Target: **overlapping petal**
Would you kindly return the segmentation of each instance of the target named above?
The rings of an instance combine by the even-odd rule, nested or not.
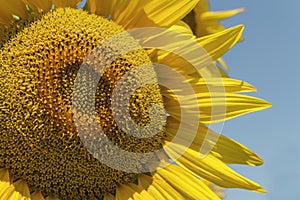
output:
[[[8,25],[9,24],[13,22],[13,15],[23,18],[25,18],[27,14],[27,10],[25,5],[23,1],[21,0],[9,0],[11,1],[4,0],[0,0],[0,24]]]
[[[115,1],[113,0],[107,1],[109,0],[96,0],[98,1],[92,0],[87,0],[87,5],[90,12],[94,14],[100,15],[106,17],[110,16],[112,8],[112,4],[113,5]]]
[[[41,192],[42,191],[36,191],[32,193],[30,197],[31,199],[32,200],[44,200],[44,198]]]
[[[173,164],[172,164],[162,169],[158,169],[157,173],[161,179],[165,180],[167,182],[178,191],[187,197],[187,199],[191,199],[212,200],[218,200],[219,198],[209,187],[198,178],[197,178],[187,171],[180,167]]]
[[[43,12],[47,12],[51,9],[53,4],[53,0],[41,0],[43,1],[39,0],[24,0],[24,1],[28,6],[29,4],[29,7],[39,13]]]
[[[169,66],[173,68],[184,75],[195,73],[198,70],[191,63],[191,61],[199,66],[203,66],[203,64],[207,63],[210,59],[217,60],[229,50],[238,42],[241,37],[244,28],[243,25],[236,26],[214,34],[199,38],[195,39],[188,28],[183,23],[172,26],[164,35],[153,36],[152,38],[149,38],[147,42],[154,43],[159,40],[165,48],[171,51],[157,50],[150,50],[149,52],[150,56],[156,59],[152,61]],[[184,35],[186,37],[178,38],[177,42],[168,43],[168,35],[172,34],[173,31],[178,32]],[[186,60],[173,52],[181,52],[184,51],[182,54],[188,55],[192,55],[196,52],[198,52],[198,56],[193,59]],[[220,72],[220,76],[222,76],[222,72]]]
[[[226,188],[242,188],[259,192],[265,192],[265,190],[258,184],[238,174],[217,158],[210,154],[206,155],[207,156],[201,158],[199,152],[193,150],[177,144],[171,143],[165,143],[167,144],[163,147],[171,158],[177,158],[176,161],[180,166],[186,169],[192,173],[203,178],[220,186]],[[182,155],[178,152],[182,152],[185,149],[185,153]]]
[[[23,180],[19,180],[11,184],[11,181],[9,175],[9,171],[6,169],[2,168],[1,170],[0,168],[0,199],[4,199],[23,200],[30,200],[30,194],[28,186]]]
[[[204,79],[202,78],[192,84],[194,88],[197,87],[203,92],[216,91],[222,91],[232,93],[252,92],[256,92],[256,88],[252,85],[244,81],[230,78],[226,77],[223,77],[219,78],[208,78]]]
[[[174,199],[183,200],[184,198],[180,193],[171,186],[165,181],[161,179],[159,179],[157,174],[152,175],[154,176],[149,176],[144,174],[140,174],[138,180],[140,185],[152,195],[157,199]]]
[[[55,7],[59,8],[70,7],[72,8],[76,8],[81,1],[82,0],[53,0],[53,2],[55,6]]]
[[[214,34],[198,38],[197,40],[201,46],[205,47],[204,48],[212,58],[213,60],[217,60],[219,58],[224,54],[237,43],[240,39],[241,38],[244,27],[243,25],[239,25],[234,27],[226,29],[226,30],[218,32]]]
[[[200,124],[196,133],[191,131],[193,129],[190,124],[181,123],[180,129],[185,133],[182,135],[178,135],[179,121],[171,117],[168,118],[168,123],[166,128],[167,132],[166,140],[170,142],[175,142],[178,144],[186,144],[187,138],[193,138],[193,143],[188,147],[195,151],[200,152],[202,144],[203,146],[206,141],[210,146],[212,155],[213,155],[225,163],[230,164],[245,164],[253,166],[262,165],[263,161],[257,154],[247,147],[223,135],[217,133],[211,130],[204,125]],[[172,140],[176,135],[176,141]]]
[[[141,27],[154,26],[169,27],[181,20],[184,16],[192,10],[198,1],[196,0],[153,0],[151,1],[147,0],[135,1],[125,0],[117,3],[113,0],[111,4],[105,4],[106,6],[111,8],[111,19],[113,20],[127,29],[129,29]],[[90,1],[90,9],[95,10],[95,12],[104,13],[104,15],[108,15],[108,13],[102,12],[100,7],[96,4],[92,5]]]
[[[108,193],[107,192],[104,196],[104,200],[115,200],[115,198],[112,194]]]
[[[206,124],[215,123],[230,119],[249,113],[265,109],[271,107],[270,103],[264,100],[254,97],[241,94],[229,93],[208,92],[199,94],[199,101],[201,116],[201,122]],[[223,111],[225,106],[225,112]]]
[[[231,10],[221,11],[209,11],[209,4],[208,0],[200,0],[198,4],[195,7],[192,13],[191,12],[191,17],[194,22],[195,25],[192,27],[197,37],[200,37],[219,32],[225,30],[225,28],[220,22],[220,21],[231,17],[239,13],[244,11],[244,9],[242,8],[235,9]]]

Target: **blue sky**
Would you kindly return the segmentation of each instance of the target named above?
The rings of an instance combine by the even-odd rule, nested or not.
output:
[[[246,28],[244,33],[245,41],[237,45],[228,53],[224,57],[231,69],[230,76],[234,78],[242,79],[249,82],[258,88],[258,92],[252,95],[260,97],[272,102],[273,107],[269,109],[240,117],[226,122],[223,134],[235,139],[256,151],[260,156],[264,158],[265,164],[259,167],[237,166],[233,166],[233,168],[244,175],[257,181],[263,185],[269,192],[266,194],[261,194],[249,192],[242,190],[227,190],[228,200],[293,200],[300,199],[300,130],[299,126],[300,98],[299,92],[300,81],[299,77],[300,73],[300,67],[298,61],[300,54],[300,41],[299,37],[300,25],[300,15],[299,11],[300,5],[300,1],[294,0],[278,1],[280,0],[253,0],[249,1],[243,0],[228,0],[224,1],[216,0],[211,0],[211,6],[213,10],[218,10],[244,7],[247,11],[223,22],[228,26],[239,24],[244,24]]]

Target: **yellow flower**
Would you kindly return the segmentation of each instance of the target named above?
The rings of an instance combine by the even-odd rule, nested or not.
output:
[[[262,159],[242,144],[210,130],[209,125],[269,107],[269,102],[239,93],[256,91],[253,86],[245,82],[229,78],[216,68],[219,78],[213,75],[210,68],[195,69],[194,63],[203,64],[214,63],[240,39],[243,29],[242,25],[223,30],[203,37],[194,36],[191,28],[181,20],[194,9],[199,9],[199,0],[143,0],[139,1],[123,0],[88,0],[84,11],[76,8],[80,0],[0,0],[0,85],[1,89],[0,94],[0,199],[103,199],[196,199],[207,200],[224,198],[220,188],[242,188],[258,192],[265,192],[260,185],[240,175],[227,166],[227,164],[245,164],[255,166],[263,163]],[[140,47],[135,37],[128,34],[123,34],[125,30],[136,35],[159,30],[157,34],[149,35],[143,42],[145,50]],[[125,157],[110,148],[111,144],[134,157]],[[193,55],[198,52],[200,46],[206,51],[187,61],[182,55]],[[121,103],[129,93],[129,114]],[[119,55],[114,47],[119,45],[130,50]],[[92,123],[99,123],[104,134],[98,134]],[[153,122],[160,127],[158,131],[149,127]],[[108,66],[104,70],[92,67],[104,64]],[[92,85],[94,73],[101,78]],[[95,85],[92,98],[86,96]],[[140,138],[131,135],[137,128]],[[154,26],[158,29],[135,29]],[[122,82],[123,77],[134,71],[129,77]],[[115,92],[120,86],[124,94]],[[94,110],[89,109],[87,102],[94,106]],[[209,153],[201,148],[206,144]],[[137,126],[130,126],[130,118]],[[181,74],[182,80],[172,72]],[[167,113],[159,112],[162,106]],[[169,66],[172,70],[168,71],[163,65]],[[169,88],[158,83],[168,83]],[[136,86],[135,90],[131,95],[132,86]],[[200,158],[199,152],[207,154]],[[162,66],[151,66],[155,62]],[[208,29],[204,23],[202,29]],[[140,86],[139,82],[146,83]]]

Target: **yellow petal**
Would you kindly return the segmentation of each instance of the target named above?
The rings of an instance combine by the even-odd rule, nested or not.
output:
[[[196,34],[197,37],[200,37],[212,34],[225,30],[225,28],[219,21],[233,16],[243,11],[243,8],[241,8],[225,11],[209,11],[209,4],[207,0],[201,0],[196,6],[193,12],[189,14],[189,19],[184,19],[189,21],[189,25],[193,27],[192,28]]]
[[[26,182],[22,180],[19,180],[13,183],[14,188],[15,186],[15,191],[19,193],[22,197],[30,198],[30,192],[28,186]]]
[[[166,110],[170,116],[178,120],[181,120],[181,112],[179,111],[184,111],[188,113],[198,113],[197,109],[200,109],[200,119],[202,123],[207,124],[216,123],[236,117],[248,113],[253,112],[271,107],[270,103],[261,99],[245,95],[226,92],[204,92],[196,94],[198,101],[198,106],[193,99],[194,95],[176,96],[167,90],[162,90],[162,93],[165,98],[164,102]]]
[[[207,0],[200,0],[195,7],[194,10],[196,13],[203,13],[209,10],[209,1]]]
[[[168,199],[164,197],[155,187],[151,185],[151,186],[148,187],[147,190],[149,194],[150,194],[152,198],[157,199],[163,200],[167,200]]]
[[[217,33],[202,37],[198,39],[197,40],[201,46],[205,49],[212,58],[213,60],[217,60],[219,58],[224,54],[234,45],[238,42],[241,37],[244,27],[243,25],[240,25],[233,27]]]
[[[0,181],[2,181],[10,183],[10,178],[8,169],[2,168],[0,170]]]
[[[11,193],[15,190],[14,189],[10,184],[10,178],[8,169],[3,168],[1,169],[0,170],[0,199],[5,199],[3,198],[8,192]]]
[[[198,2],[198,0],[154,0],[150,2],[150,3],[146,5],[144,9],[149,19],[153,21],[157,24],[164,27],[168,27],[174,24],[180,20],[195,7]]]
[[[221,32],[204,37],[194,40],[193,36],[189,34],[190,30],[181,25],[173,25],[170,30],[182,33],[186,33],[184,34],[191,37],[179,38],[177,41],[179,42],[165,43],[164,48],[170,51],[156,50],[158,51],[152,51],[150,56],[154,57],[158,60],[153,60],[153,62],[157,62],[171,67],[177,71],[183,74],[191,74],[196,72],[195,66],[201,66],[212,58],[212,59],[217,60],[230,49],[233,45],[237,43],[241,36],[243,29],[244,29],[242,25],[230,28]],[[165,35],[160,35],[160,36],[149,39],[150,43],[154,43],[158,40],[164,42],[169,40],[167,35],[172,35],[168,37],[170,38],[175,36],[171,32],[166,32]],[[171,52],[180,52],[183,51],[182,55],[189,55],[189,60],[188,61],[176,54]],[[198,56],[190,57],[197,52]],[[204,68],[202,68],[200,73],[204,73]],[[193,66],[191,65],[191,61],[195,65]],[[223,76],[221,72],[219,76]],[[198,43],[200,47],[198,45],[194,45]],[[213,63],[211,60],[211,66]]]
[[[44,198],[40,191],[35,191],[35,192],[31,194],[31,200],[44,200]]]
[[[128,184],[123,184],[117,187],[116,192],[116,200],[127,200],[134,197],[132,196],[136,193],[138,193],[142,191],[142,188],[134,184],[130,183]]]
[[[156,173],[178,191],[184,194],[190,199],[213,200],[218,200],[219,198],[208,186],[199,179],[194,176],[187,171],[173,164],[172,164],[162,169],[159,169]]]
[[[192,66],[188,61],[181,57],[171,52],[160,50],[155,50],[157,51],[149,52],[151,58],[155,58],[151,60],[156,63],[162,64],[168,66],[172,68],[176,71],[180,73],[184,76],[190,74],[195,73],[196,71],[195,67]],[[186,50],[188,51],[186,52],[191,52],[194,50],[191,48]]]
[[[179,165],[192,173],[220,186],[226,188],[242,188],[259,192],[265,192],[265,190],[258,184],[240,175],[234,171],[221,161],[210,154],[209,154],[202,158],[200,158],[200,153],[191,149],[185,147],[177,144],[167,142],[164,146],[165,150],[171,158],[175,160]],[[184,155],[178,154],[185,150]]]
[[[151,200],[156,200],[146,191],[144,190],[140,193],[136,193],[134,194],[132,199],[135,200],[146,200],[144,199]]]
[[[139,183],[143,188],[147,188],[147,190],[151,195],[157,199],[167,199],[165,200],[171,199],[184,200],[185,198],[176,190],[166,182],[165,181],[158,178],[158,174],[154,174],[153,177],[143,174],[142,174],[138,176]]]
[[[21,0],[9,0],[11,1],[4,0],[0,0],[0,23],[6,24],[7,25],[13,22],[13,15],[19,16],[20,17],[24,19],[25,18],[27,14],[27,10],[25,5],[23,1]]]
[[[220,159],[222,161],[229,164],[245,164],[253,166],[261,165],[263,164],[263,160],[255,153],[251,150],[245,146],[233,140],[222,135],[221,134],[216,144],[212,150],[212,154],[216,157]]]
[[[1,181],[0,182],[0,199],[8,199],[15,191],[13,186],[12,185],[11,186],[9,182]]]
[[[147,51],[149,55],[154,63],[164,64],[164,65],[172,67],[183,75],[194,73],[196,70],[189,62],[180,56],[172,52],[174,49],[177,53],[179,47],[182,49],[183,46],[187,46],[185,41],[183,37],[182,39],[184,40],[177,39],[175,43],[174,42],[174,41],[168,43],[164,43],[164,48],[167,50],[157,49],[148,49]],[[182,21],[180,21],[175,24],[169,28],[165,35],[154,36],[149,40],[153,40],[150,42],[156,43],[156,40],[163,41],[165,41],[172,37],[176,36],[176,34],[170,34],[174,36],[169,36],[168,33],[171,33],[176,32],[186,36],[186,38],[190,38],[194,42],[195,46],[197,46],[197,42],[190,28],[187,24]],[[184,48],[185,52],[193,52],[195,48]]]
[[[47,199],[44,200],[58,200],[60,199],[52,195],[51,195],[45,198]]]
[[[219,11],[211,12],[213,11],[203,13],[202,15],[202,19],[205,20],[213,20],[217,21],[226,19],[231,17],[244,11],[244,8],[239,8],[230,10],[223,11]]]
[[[245,95],[241,94],[230,93],[226,92],[225,95],[223,92],[217,93],[219,92],[209,92],[205,93],[201,93],[197,95],[199,95],[199,105],[201,114],[200,117],[202,123],[207,124],[221,122],[225,120],[231,119],[248,113],[253,112],[271,107],[270,103],[264,100],[250,96]]]
[[[128,29],[143,27],[152,27],[154,26],[169,27],[175,24],[181,20],[186,14],[192,10],[198,1],[198,0],[151,0],[135,1],[125,0],[123,1],[119,1],[112,6],[112,19],[119,24]]]
[[[138,27],[136,24],[140,22],[144,24],[144,26],[152,26],[155,24],[151,23],[149,25],[149,20],[145,20],[145,16],[143,13],[143,9],[145,6],[149,1],[149,0],[136,1],[128,0],[124,0],[122,1],[113,1],[111,7],[112,5],[111,16],[112,20],[120,25],[121,25],[126,29],[130,29]]]
[[[193,34],[193,33],[190,27],[183,21],[180,21],[170,27],[169,30],[178,32],[182,34],[189,35],[192,37],[196,37]]]
[[[50,11],[50,8],[51,10],[53,4],[53,0],[24,0],[24,1],[28,6],[29,4],[29,7],[36,11],[40,13],[42,12],[46,12]]]
[[[193,13],[191,13],[193,20],[195,20],[194,24],[193,29],[197,37],[201,37],[204,36],[221,31],[225,29],[225,27],[218,22],[216,21],[209,21],[203,20],[202,16],[203,16],[204,13],[209,12],[209,4],[208,0],[200,0],[198,4],[196,6]]]
[[[145,176],[149,177],[149,178],[151,181],[149,184],[146,185],[148,186],[142,187],[146,189],[153,198],[158,199],[164,200],[165,198],[159,191],[152,183],[152,180],[149,176],[145,175]],[[142,177],[139,177],[139,183],[141,182],[140,179]],[[144,177],[143,179],[145,179]]]
[[[199,152],[203,144],[204,140],[208,140],[206,142],[210,144],[211,154],[218,158],[225,163],[232,164],[245,164],[255,166],[263,164],[263,160],[254,152],[250,149],[243,145],[223,135],[221,135],[209,129],[204,125],[200,124],[196,133],[191,132],[192,128],[189,124],[181,124],[181,130],[185,133],[183,136],[177,134],[180,122],[172,118],[168,118],[167,123],[166,129],[167,135],[166,140],[171,141],[176,135],[176,144],[186,144],[186,138],[194,138],[192,143],[189,148],[193,149],[195,151]]]
[[[166,110],[170,116],[178,120],[181,120],[181,111],[188,113],[198,113],[197,109],[200,109],[200,119],[202,123],[207,124],[222,122],[245,114],[265,109],[271,107],[270,103],[264,100],[257,98],[241,94],[218,92],[205,92],[196,94],[198,99],[198,106],[194,100],[193,95],[177,96],[177,97],[181,102],[179,103],[177,99],[171,94],[169,95],[165,92],[162,94],[166,97],[164,101]]]
[[[230,78],[226,78],[225,77],[221,78],[211,78],[201,79],[194,84],[193,87],[199,87],[199,91],[205,92],[211,91],[222,91],[232,93],[251,92],[256,92],[256,88],[250,84],[244,81]]]
[[[226,196],[224,192],[224,188],[218,186],[204,179],[203,180],[203,181],[207,186],[213,190],[213,192],[214,192],[222,199],[224,199]]]
[[[225,61],[221,58],[218,58],[217,61],[220,65],[222,68],[223,66],[223,68],[227,74],[228,72],[229,74],[230,70],[228,66]]]
[[[104,200],[115,200],[115,198],[112,194],[108,193],[107,192],[104,196]]]
[[[210,23],[212,22],[208,23],[206,21],[206,26],[197,25],[199,26],[196,27],[196,34],[199,38],[200,37],[208,35],[213,34],[226,30],[226,27],[220,23],[218,22]]]
[[[27,185],[24,181],[20,180],[16,182],[12,184],[11,184],[8,182],[4,181],[0,181],[0,199],[4,199],[23,200],[30,200],[30,194],[29,189]]]
[[[73,8],[77,8],[78,4],[82,1],[80,0],[53,0],[53,2],[55,6],[55,7],[60,8],[69,7]]]
[[[87,3],[89,11],[94,14],[100,15],[104,17],[108,17],[111,13],[111,11],[114,0],[87,0]]]

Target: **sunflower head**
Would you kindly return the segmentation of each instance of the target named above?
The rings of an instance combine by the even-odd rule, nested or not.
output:
[[[91,50],[106,39],[125,30],[113,22],[99,16],[91,15],[81,10],[66,8],[59,8],[40,17],[32,23],[32,19],[24,21],[23,26],[14,23],[6,33],[7,37],[11,37],[12,29],[18,34],[4,44],[1,50],[1,100],[2,109],[1,118],[6,123],[1,127],[6,130],[2,135],[1,143],[2,149],[2,166],[10,169],[14,176],[24,179],[30,186],[41,189],[45,195],[57,194],[61,197],[66,196],[73,199],[78,197],[83,198],[94,195],[101,196],[106,191],[113,192],[118,184],[122,184],[134,179],[135,175],[112,169],[101,163],[87,151],[80,139],[72,118],[73,112],[84,122],[89,123],[91,113],[83,112],[85,104],[77,105],[77,110],[72,110],[72,96],[75,78],[80,66]],[[111,104],[112,92],[118,81],[124,74],[137,66],[151,62],[145,51],[141,50],[136,50],[120,57],[108,66],[98,83],[95,98],[95,105],[98,119],[105,134],[113,143],[124,150],[139,153],[153,151],[161,147],[161,139],[164,134],[162,131],[154,136],[146,139],[137,138],[127,134],[119,128],[114,120]],[[137,124],[146,126],[150,119],[148,113],[153,104],[162,104],[162,97],[157,84],[150,84],[138,88],[130,99],[130,114]],[[97,135],[92,132],[85,132],[91,146],[97,141]],[[148,162],[146,157],[142,160],[137,160],[130,165],[135,168],[140,168]],[[97,152],[98,159],[109,159],[113,152]],[[94,52],[99,57],[93,62],[103,62],[104,52],[109,53],[108,48],[104,51]],[[122,42],[129,46],[136,42],[130,37],[122,37]],[[153,69],[148,71],[147,76],[152,79],[157,79]],[[84,91],[80,97],[82,102],[86,101]],[[125,158],[113,158],[120,161]],[[100,143],[101,147],[108,144]],[[88,84],[86,78],[83,83]],[[130,80],[126,81],[131,85]]]
[[[260,192],[264,191],[261,186],[247,179],[230,169],[226,164],[240,164],[259,165],[263,162],[255,153],[246,147],[209,129],[207,125],[223,121],[250,112],[269,107],[269,103],[259,99],[238,93],[256,90],[253,86],[245,82],[229,78],[223,71],[215,66],[215,62],[241,38],[242,26],[216,31],[212,34],[194,35],[196,24],[187,24],[181,20],[207,8],[197,0],[166,0],[124,1],[88,0],[84,10],[76,8],[80,0],[12,0],[10,4],[5,1],[0,0],[0,82],[0,195],[12,199],[39,199],[48,198],[71,199],[220,199],[223,195],[219,187],[243,188]],[[209,150],[204,158],[198,156],[204,143]],[[208,30],[208,25],[197,23],[196,29]],[[131,33],[137,33],[144,41],[139,41]],[[155,28],[132,30],[145,26]],[[167,31],[154,31],[162,27]]]

